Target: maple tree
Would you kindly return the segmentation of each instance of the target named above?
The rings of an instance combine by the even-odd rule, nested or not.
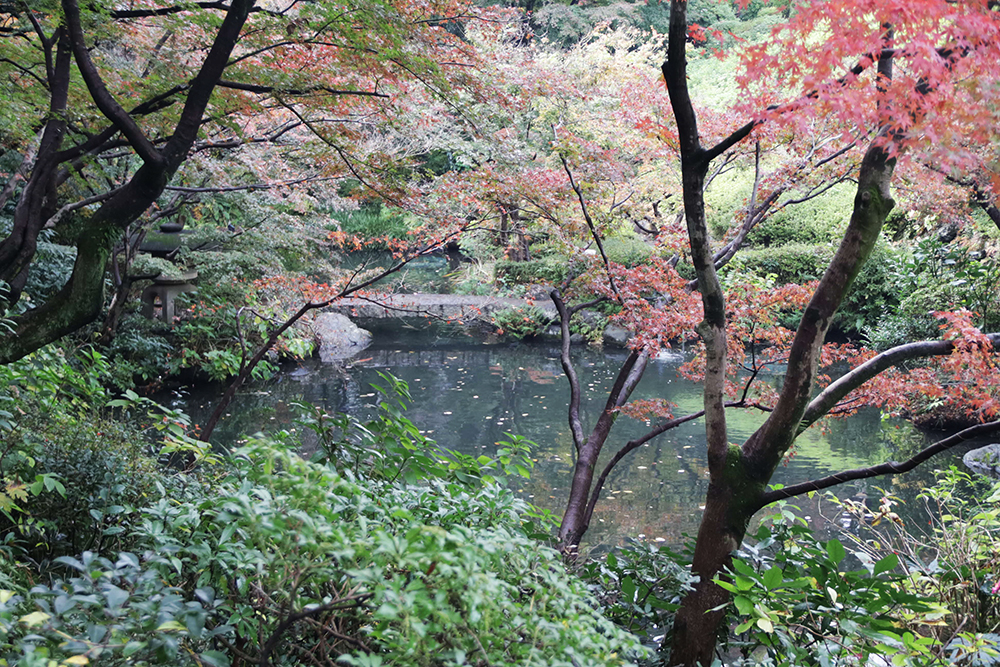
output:
[[[988,210],[992,198],[983,181],[989,150],[969,148],[994,140],[999,23],[991,3],[907,2],[842,2],[805,5],[763,45],[744,49],[743,102],[734,115],[695,108],[687,86],[687,3],[673,1],[667,58],[662,67],[673,122],[646,123],[679,154],[686,242],[679,246],[675,229],[663,226],[668,245],[689,253],[697,277],[688,284],[673,271],[677,262],[661,261],[632,272],[605,260],[603,270],[589,272],[588,290],[627,306],[617,318],[638,333],[591,434],[585,434],[579,418],[579,388],[569,354],[569,321],[574,311],[558,290],[552,294],[562,318],[564,368],[571,385],[570,424],[577,457],[569,500],[559,533],[563,549],[571,553],[588,525],[607,473],[630,451],[678,424],[701,417],[705,420],[710,481],[692,567],[700,582],[684,600],[675,622],[671,662],[680,665],[710,664],[729,593],[712,580],[724,575],[753,515],[771,502],[852,480],[910,470],[937,453],[979,435],[1000,430],[998,334],[981,334],[968,312],[940,313],[942,339],[907,343],[882,352],[824,342],[833,319],[877,241],[894,202],[889,187],[898,172],[917,205],[930,202],[931,182],[977,187],[974,202]],[[857,181],[851,218],[838,249],[818,284],[780,289],[719,277],[717,272],[740,246],[758,203],[797,184],[796,166],[804,155],[819,166],[803,187],[813,192],[829,179]],[[777,490],[766,488],[775,469],[794,449],[795,438],[825,417],[852,413],[861,404],[899,413],[923,395],[965,412],[974,424],[905,460],[837,473]],[[791,138],[797,155],[773,181],[757,178],[749,214],[733,227],[730,243],[717,247],[707,227],[704,194],[718,163],[730,160],[743,143],[774,141],[778,137]],[[671,339],[698,336],[700,356],[684,370],[704,383],[703,410],[678,418],[662,402],[627,403],[650,355]],[[645,436],[625,444],[597,476],[597,459],[619,412],[660,422]],[[734,409],[761,410],[768,415],[763,425],[742,444],[728,442],[726,411]],[[777,390],[759,382],[761,370],[776,363],[785,364],[784,381]],[[804,311],[795,332],[775,327],[777,313],[798,308]],[[823,369],[840,360],[854,369],[834,381]],[[582,216],[589,220],[584,193],[578,190]]]
[[[0,361],[12,361],[94,320],[103,307],[105,270],[113,247],[131,225],[147,225],[175,203],[177,193],[270,187],[282,192],[287,206],[298,206],[308,182],[311,195],[329,199],[338,179],[355,171],[384,175],[386,163],[413,155],[412,144],[401,150],[385,137],[407,130],[406,123],[427,123],[422,115],[401,112],[412,104],[445,105],[450,91],[469,80],[465,71],[476,56],[470,47],[447,29],[453,20],[468,20],[481,12],[462,2],[307,3],[205,2],[175,4],[144,1],[120,8],[104,8],[69,1],[0,4],[0,36],[6,45],[1,73],[14,85],[0,102],[2,117],[19,119],[5,127],[2,137],[5,152],[22,157],[10,172],[1,197],[14,202],[12,227],[0,244],[0,280],[8,284],[7,309],[18,303],[35,255],[40,232],[50,228],[76,245],[76,258],[71,277],[54,297],[14,318],[16,332],[0,340]],[[225,171],[213,160],[224,150],[238,155]]]
[[[907,2],[814,3],[800,8],[778,39],[746,51],[747,87],[752,88],[756,117],[711,147],[702,146],[685,76],[686,3],[673,0],[669,51],[663,70],[680,138],[686,221],[704,314],[697,330],[705,345],[704,399],[710,485],[694,557],[693,572],[702,578],[677,614],[671,661],[680,665],[710,664],[727,592],[711,580],[725,570],[754,513],[776,499],[826,487],[842,480],[907,470],[945,446],[1000,427],[990,381],[997,379],[997,364],[992,352],[1000,337],[986,337],[970,326],[949,326],[944,341],[897,347],[862,364],[814,397],[825,337],[838,307],[870,253],[894,204],[889,191],[894,171],[918,154],[947,170],[968,168],[973,157],[946,139],[963,130],[978,128],[978,136],[989,139],[994,103],[991,85],[967,86],[970,79],[983,83],[996,80],[998,22],[989,3]],[[788,349],[784,380],[765,423],[742,445],[727,440],[725,406],[729,330],[726,295],[718,279],[705,220],[701,186],[710,162],[766,121],[777,121],[806,132],[811,118],[830,116],[865,131],[870,138],[857,175],[858,189],[849,226],[834,257],[812,295]],[[949,354],[939,371],[960,381],[962,372],[975,367],[979,375],[973,389],[985,394],[980,404],[972,404],[981,423],[931,447],[904,464],[891,463],[774,491],[765,490],[769,479],[800,433],[854,391],[903,359],[923,358],[932,354]],[[788,103],[779,99],[781,90],[800,90],[801,97]],[[810,39],[824,45],[814,51]]]

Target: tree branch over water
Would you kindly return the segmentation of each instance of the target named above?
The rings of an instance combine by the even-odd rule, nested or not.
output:
[[[912,457],[902,462],[889,461],[875,466],[844,471],[825,477],[766,492],[761,496],[759,509],[776,501],[828,488],[851,481],[889,474],[896,474],[908,472],[932,457],[976,437],[1000,432],[1000,419],[968,428],[925,448]]]

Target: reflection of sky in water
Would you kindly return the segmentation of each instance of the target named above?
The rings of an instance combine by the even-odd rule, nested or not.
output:
[[[358,355],[346,368],[308,361],[272,382],[243,391],[217,432],[219,442],[231,441],[236,434],[289,425],[295,414],[288,404],[302,400],[362,417],[372,414],[375,395],[369,385],[380,382],[377,372],[390,372],[408,383],[414,400],[407,413],[416,426],[445,446],[470,454],[492,453],[508,431],[535,441],[536,467],[531,479],[518,483],[518,490],[537,505],[561,515],[573,466],[573,451],[567,421],[568,388],[560,367],[558,348],[552,345],[484,345],[464,335],[443,336],[433,330],[405,328],[389,333],[376,331],[376,344]],[[587,537],[589,545],[617,542],[630,535],[674,545],[696,532],[708,480],[702,420],[696,420],[660,436],[625,458],[609,476]],[[877,411],[829,423],[825,432],[815,427],[798,439],[795,456],[777,471],[773,482],[789,484],[894,458],[904,459],[923,438],[904,423],[881,423]],[[626,352],[575,348],[574,358],[586,398],[580,409],[585,428],[595,421]],[[682,354],[666,354],[650,364],[634,398],[662,397],[675,403],[676,417],[701,408],[701,387],[676,376]],[[876,478],[837,489],[845,497],[862,490],[877,498],[875,487],[891,488],[902,497],[911,498],[932,477],[930,470],[957,460],[954,454],[941,457],[929,469],[894,478]],[[606,445],[600,468],[627,441],[644,433],[648,427],[622,416]],[[764,419],[758,411],[729,411],[729,439],[741,443]],[[203,422],[219,390],[200,390],[185,404],[197,423]],[[820,499],[800,498],[795,503],[822,528]],[[823,502],[825,515],[836,513],[829,502]]]

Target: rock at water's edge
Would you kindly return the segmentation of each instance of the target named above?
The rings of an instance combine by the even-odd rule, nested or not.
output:
[[[625,328],[614,325],[608,325],[605,329],[603,335],[605,344],[614,345],[621,347],[626,347],[631,337],[631,332]]]
[[[963,462],[968,468],[977,473],[986,476],[994,478],[1000,478],[1000,443],[994,443],[967,452],[963,457]]]
[[[372,341],[372,334],[368,331],[357,326],[347,317],[341,314],[324,312],[316,316],[312,323],[312,328],[319,350],[320,359],[324,362],[331,362],[345,359],[368,347]]]

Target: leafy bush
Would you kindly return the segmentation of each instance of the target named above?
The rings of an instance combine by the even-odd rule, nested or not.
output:
[[[810,245],[795,243],[777,247],[742,249],[731,262],[732,269],[758,275],[762,277],[773,275],[778,284],[803,283],[820,278],[825,270],[834,249],[828,245]]]
[[[729,648],[739,650],[748,664],[759,664],[762,651],[776,665],[794,666],[840,664],[866,664],[870,656],[893,656],[893,664],[903,664],[912,656],[922,661],[933,657],[934,639],[917,634],[912,628],[937,621],[948,612],[932,598],[909,588],[897,554],[890,553],[875,561],[862,551],[849,552],[839,540],[819,541],[803,519],[796,516],[788,505],[782,505],[758,527],[753,545],[746,541],[734,560],[731,573],[716,582],[732,594],[737,625]],[[860,568],[847,556],[854,555]]]
[[[209,618],[216,622],[214,592],[210,589],[200,589],[192,596],[169,584],[154,566],[168,559],[147,553],[145,563],[132,553],[123,553],[114,561],[86,552],[80,558],[60,557],[59,563],[69,568],[70,576],[34,586],[28,591],[0,590],[0,627],[4,640],[0,647],[0,664],[28,667],[50,667],[54,665],[85,665],[91,663],[116,666],[144,664],[227,666],[231,663],[225,654],[213,649],[213,640],[231,632],[230,626],[214,623],[206,629]]]
[[[647,262],[653,253],[653,248],[641,239],[634,236],[626,237],[612,237],[605,240],[604,245],[605,251],[610,261],[632,268]]]
[[[451,665],[624,665],[643,652],[636,639],[604,618],[584,584],[565,569],[560,554],[529,537],[525,532],[535,512],[503,484],[507,475],[528,475],[531,466],[526,443],[516,438],[494,458],[453,455],[435,447],[402,415],[407,387],[388,376],[377,417],[365,423],[312,410],[303,421],[322,441],[313,461],[305,461],[293,451],[301,445],[288,432],[251,438],[219,467],[168,477],[152,474],[146,503],[128,529],[131,550],[109,559],[90,553],[55,560],[65,571],[32,587],[0,589],[0,658],[10,665],[135,664],[226,665],[236,658],[258,664]],[[130,411],[148,404],[134,394],[115,403]]]
[[[526,261],[498,260],[495,265],[495,273],[497,281],[507,284],[558,284],[565,280],[569,272],[568,264],[565,258],[553,257],[546,257],[541,259]]]
[[[618,625],[641,637],[646,647],[657,652],[662,646],[669,647],[674,617],[683,596],[692,590],[697,580],[690,572],[690,552],[678,553],[666,546],[656,546],[641,542],[629,542],[598,560],[593,560],[580,567],[580,575],[594,587],[605,613]],[[665,660],[667,655],[661,653],[655,663]]]
[[[849,184],[841,184],[820,196],[806,202],[777,210],[752,230],[748,236],[748,242],[755,247],[781,245],[792,243],[817,244],[838,241],[853,209],[854,188]]]
[[[86,550],[108,556],[128,546],[126,542],[131,524],[136,518],[136,508],[145,503],[157,476],[156,463],[138,430],[122,422],[96,418],[79,422],[71,429],[61,422],[34,423],[30,445],[35,452],[33,474],[50,475],[62,481],[62,494],[46,493],[28,498],[20,504],[24,519],[6,527],[12,537],[37,560],[63,555],[78,554]]]
[[[909,341],[938,337],[937,323],[931,312],[966,308],[976,314],[975,323],[985,331],[1000,330],[1000,309],[997,304],[1000,293],[1000,262],[980,252],[973,251],[957,243],[946,244],[936,236],[919,241],[909,253],[870,260],[873,273],[886,272],[887,292],[895,292],[898,296],[890,302],[888,296],[881,304],[885,307],[881,318],[869,323],[866,334],[876,349],[883,349]]]
[[[894,311],[898,306],[901,295],[896,283],[895,268],[898,262],[898,254],[885,242],[880,240],[849,290],[839,310],[835,323],[840,329],[852,333],[861,333],[876,326],[885,315]]]
[[[551,323],[549,315],[543,310],[535,306],[526,306],[498,310],[491,315],[491,321],[498,334],[512,339],[521,340],[536,336]]]
[[[132,424],[109,418],[103,408],[110,397],[103,387],[109,364],[98,352],[85,350],[73,358],[49,346],[16,363],[0,367],[0,383],[8,396],[16,394],[16,410],[9,414],[5,437],[7,446],[0,460],[0,476],[6,483],[8,502],[0,502],[0,524],[10,544],[29,554],[37,561],[64,554],[74,554],[90,549],[107,554],[123,547],[122,539],[137,506],[142,505],[155,477],[155,465],[141,431]]]
[[[937,482],[923,490],[917,499],[924,503],[930,527],[906,523],[894,512],[901,501],[893,496],[884,496],[875,512],[860,504],[844,501],[841,506],[859,529],[844,536],[855,544],[855,548],[868,554],[868,560],[881,558],[890,553],[899,553],[901,566],[909,575],[908,588],[940,601],[949,611],[935,630],[944,643],[960,636],[962,631],[980,635],[992,635],[994,647],[1000,650],[1000,594],[1000,488],[995,481],[953,468],[938,472]],[[979,643],[978,637],[965,635],[963,641],[968,646]],[[993,660],[1000,658],[999,650]]]
[[[379,239],[389,240],[407,239],[410,228],[406,216],[403,212],[387,208],[380,205],[368,205],[356,210],[350,211],[336,212],[331,215],[339,224],[340,230],[349,235],[357,236],[370,243]],[[386,247],[385,241],[368,246],[373,248]]]
[[[76,257],[76,248],[59,244],[46,240],[51,234],[43,232],[38,243],[37,249],[24,290],[34,301],[41,303],[50,297],[64,285],[71,274]]]

